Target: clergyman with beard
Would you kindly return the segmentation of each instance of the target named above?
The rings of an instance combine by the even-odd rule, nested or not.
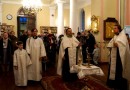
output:
[[[57,74],[62,76],[63,81],[67,82],[71,81],[75,81],[78,77],[77,78],[77,73],[71,72],[70,68],[71,69],[73,65],[76,65],[76,55],[77,47],[81,46],[79,41],[74,37],[72,33],[72,29],[71,28],[67,28],[69,29],[66,29],[66,35],[64,35],[63,39],[60,45],[59,55],[58,62],[57,70]]]
[[[108,46],[106,47],[108,47],[110,51],[110,56],[109,54],[110,58],[109,57],[110,61],[108,73],[107,85],[112,88],[119,90],[128,90],[127,87],[128,87],[127,80],[129,81],[130,79],[130,72],[129,68],[130,62],[129,60],[130,56],[129,46],[127,38],[125,34],[124,30],[122,30],[120,25],[115,25],[114,28],[114,34],[115,34],[114,36],[108,44]]]

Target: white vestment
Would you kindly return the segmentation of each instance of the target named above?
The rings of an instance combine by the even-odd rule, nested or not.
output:
[[[21,49],[23,50],[18,49],[14,52],[14,56],[13,59],[14,57],[13,62],[13,66],[17,66],[18,68],[18,69],[17,71],[14,67],[15,84],[18,86],[27,86],[27,68],[29,67],[26,67],[32,64],[32,63],[29,56],[28,55],[26,51],[27,50]]]
[[[115,35],[113,39],[112,37],[112,39],[109,43],[107,47],[111,49],[111,53],[110,58],[111,56],[111,61],[110,74],[109,79],[114,80],[115,80],[115,73],[116,69],[115,71],[116,65],[116,57],[117,51],[116,53],[117,49],[117,48],[113,46],[113,44],[114,42],[118,44],[119,52],[121,59],[123,70],[123,77],[127,79],[129,82],[130,80],[130,69],[129,71],[130,63],[130,51],[128,41],[125,34],[124,30],[122,30],[122,32],[117,36]]]
[[[59,55],[58,62],[57,70],[57,74],[61,75],[62,71],[62,61],[65,53],[65,49],[68,48],[69,60],[70,68],[74,65],[76,65],[76,48],[79,44],[79,42],[74,36],[71,38],[66,37],[68,36],[64,36],[62,41],[60,45]]]
[[[46,56],[46,53],[45,48],[43,42],[41,38],[34,39],[33,37],[29,38],[28,37],[26,44],[26,49],[28,53],[29,55],[30,53],[31,62],[32,60],[32,64],[33,65],[29,66],[28,73],[28,80],[40,81],[42,78],[42,60],[41,62],[40,57]]]

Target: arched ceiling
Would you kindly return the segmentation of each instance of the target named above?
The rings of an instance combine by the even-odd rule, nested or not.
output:
[[[18,3],[23,1],[21,0],[0,0],[0,2],[18,2]],[[55,0],[40,0],[45,4],[49,4],[53,2]]]
[[[56,1],[58,0],[41,0],[44,6],[47,6],[56,4]],[[16,3],[21,4],[22,0],[0,0],[0,2],[5,3]],[[77,0],[78,4],[79,2],[78,6],[79,4],[82,5],[87,4],[85,5],[90,4],[91,4],[91,0]],[[69,4],[70,0],[59,0],[61,1],[65,1],[66,4]]]

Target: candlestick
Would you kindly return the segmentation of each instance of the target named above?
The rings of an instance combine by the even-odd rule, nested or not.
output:
[[[81,66],[82,62],[82,60],[78,60],[78,66]]]
[[[86,58],[87,62],[87,68],[91,68],[90,65],[90,60],[92,60],[90,56],[90,53],[87,52],[87,60]]]

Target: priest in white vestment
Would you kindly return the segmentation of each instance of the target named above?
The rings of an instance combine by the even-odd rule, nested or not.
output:
[[[43,42],[43,40],[41,38],[37,37],[37,29],[32,29],[32,37],[27,39],[26,45],[26,49],[27,51],[30,56],[32,63],[32,64],[33,65],[29,66],[28,73],[28,80],[39,81],[42,79],[42,59],[40,58],[44,57],[45,58],[46,57],[46,53],[45,48]]]
[[[15,82],[16,86],[27,86],[27,80],[28,82],[27,75],[27,70],[28,66],[32,64],[32,63],[29,56],[28,55],[26,51],[26,50],[23,49],[23,42],[20,41],[16,44],[18,44],[18,48],[19,49],[15,50],[13,60],[14,72]]]
[[[80,44],[78,40],[72,35],[72,31],[71,28],[68,28],[66,31],[66,36],[65,34],[62,41],[61,41],[59,53],[58,64],[57,69],[57,73],[58,75],[62,75],[62,79],[65,81],[72,81],[77,79],[77,73],[74,73],[73,70],[71,71],[72,66],[75,65],[76,65],[76,55],[77,51],[76,53],[77,50],[76,50],[79,45],[80,47]],[[80,56],[79,58],[81,59]],[[79,53],[78,55],[80,55]]]
[[[115,35],[110,42],[109,42],[107,47],[110,49],[110,63],[109,67],[108,76],[107,85],[113,88],[121,90],[127,90],[128,87],[127,84],[130,79],[130,70],[127,69],[129,69],[130,61],[130,53],[128,41],[126,36],[124,30],[121,30],[121,26],[119,25],[115,25],[114,27],[114,31]]]

